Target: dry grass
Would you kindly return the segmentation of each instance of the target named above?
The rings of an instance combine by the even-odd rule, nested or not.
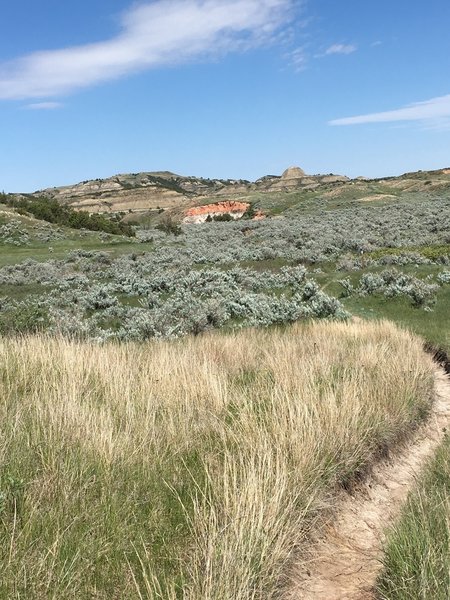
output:
[[[427,412],[432,390],[432,368],[419,340],[387,323],[321,323],[284,329],[208,335],[176,342],[101,346],[44,338],[0,339],[0,598],[109,599],[138,599],[241,600],[274,598],[282,583],[282,575],[294,549],[297,553],[321,509],[332,502],[334,488],[346,484]]]

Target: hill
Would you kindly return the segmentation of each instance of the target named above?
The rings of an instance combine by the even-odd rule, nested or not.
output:
[[[369,202],[412,193],[432,193],[450,191],[450,170],[446,169],[405,174],[401,176],[376,179],[357,178],[352,180],[345,176],[331,174],[325,175],[306,175],[299,167],[290,167],[281,176],[267,175],[254,182],[244,180],[222,179],[208,179],[190,176],[183,176],[168,172],[148,172],[113,176],[109,178],[86,181],[73,185],[42,190],[34,193],[33,197],[42,196],[53,198],[78,210],[93,212],[111,212],[144,213],[161,209],[184,210],[198,204],[206,204],[214,200],[239,200],[253,202],[265,196],[274,196],[295,192],[316,197],[330,197],[336,200],[350,198]]]

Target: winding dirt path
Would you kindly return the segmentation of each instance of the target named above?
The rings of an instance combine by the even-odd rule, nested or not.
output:
[[[436,397],[430,417],[414,436],[390,461],[383,461],[375,466],[369,479],[349,493],[344,493],[334,514],[326,525],[320,537],[313,542],[307,559],[294,566],[290,579],[291,584],[285,596],[286,600],[370,600],[374,598],[372,590],[381,566],[383,537],[384,529],[396,520],[418,473],[437,448],[450,424],[450,380],[443,370],[436,368]]]

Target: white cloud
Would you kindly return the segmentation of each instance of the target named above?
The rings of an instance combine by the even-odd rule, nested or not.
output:
[[[32,103],[25,106],[24,108],[30,110],[54,110],[62,107],[63,105],[62,103],[58,102],[42,102],[38,103]]]
[[[110,40],[56,50],[35,52],[7,63],[0,64],[0,99],[46,98],[68,93],[75,90],[118,78],[134,72],[166,65],[177,64],[219,53],[224,53],[249,47],[267,40],[283,25],[290,20],[294,7],[300,3],[294,0],[157,0],[133,7],[122,16],[121,31]]]
[[[352,44],[333,44],[324,52],[323,56],[326,56],[338,54],[342,54],[347,55],[352,53],[357,50],[357,46]]]
[[[422,102],[414,103],[402,108],[395,110],[351,117],[336,119],[329,122],[330,125],[349,125],[386,122],[413,121],[428,121],[433,122],[450,117],[450,95],[447,95]]]
[[[299,47],[285,55],[290,64],[294,69],[295,71],[300,72],[306,69],[308,61],[308,55],[303,47]]]

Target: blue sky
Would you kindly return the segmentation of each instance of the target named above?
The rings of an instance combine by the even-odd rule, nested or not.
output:
[[[121,173],[160,170],[207,177],[255,179],[266,174],[279,174],[288,166],[297,164],[309,172],[378,176],[450,166],[450,3],[446,0],[415,2],[406,0],[164,0],[133,2],[129,0],[39,0],[4,1],[0,13],[3,27],[0,42],[0,191],[28,191]]]

